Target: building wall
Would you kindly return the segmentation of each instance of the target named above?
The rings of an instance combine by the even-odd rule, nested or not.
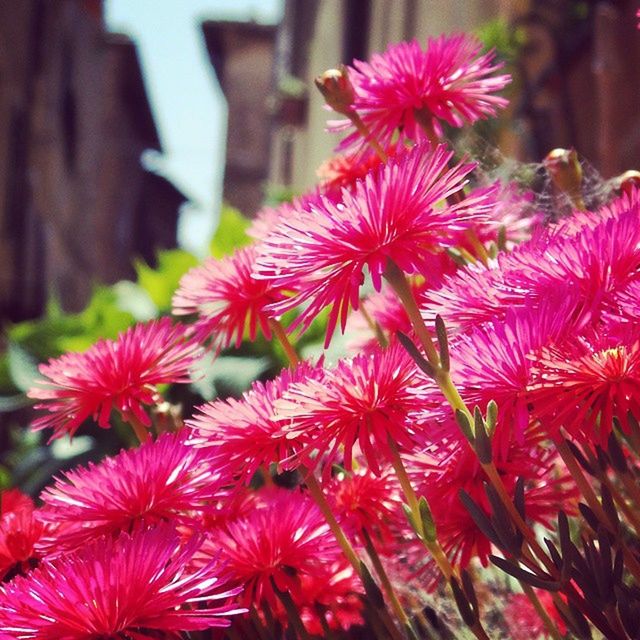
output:
[[[227,102],[228,110],[227,142],[223,188],[223,199],[249,216],[253,215],[263,202],[268,174],[271,123],[270,98],[274,93],[274,83],[275,27],[248,23],[207,21],[203,25],[203,31],[212,62]]]
[[[14,320],[39,314],[48,295],[54,294],[69,311],[83,307],[94,282],[112,282],[131,274],[131,261],[137,250],[134,233],[145,171],[139,160],[144,149],[161,148],[145,92],[135,46],[128,38],[105,33],[100,3],[95,0],[24,0],[16,3],[0,0],[0,248],[7,259],[0,262],[0,313]]]

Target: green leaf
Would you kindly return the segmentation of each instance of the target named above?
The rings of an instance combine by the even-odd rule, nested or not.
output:
[[[28,406],[31,404],[31,400],[21,393],[17,395],[9,396],[0,396],[0,413],[9,413]]]
[[[117,304],[120,309],[132,315],[137,322],[143,322],[151,320],[158,317],[158,309],[148,292],[139,284],[129,281],[123,280],[112,286],[117,299]]]
[[[219,395],[221,391],[229,392],[235,395],[239,395],[269,367],[269,358],[255,358],[228,356],[220,356],[216,358],[211,353],[204,356],[193,372],[192,388],[207,401],[213,399]]]
[[[40,360],[58,356],[65,351],[83,351],[93,344],[99,338],[114,338],[134,322],[132,314],[122,310],[118,305],[118,296],[111,287],[102,286],[95,289],[87,307],[81,313],[67,314],[62,311],[55,301],[48,303],[45,316],[39,319],[20,323],[9,327],[7,333],[10,341],[21,346],[25,350]]]
[[[195,256],[183,250],[175,249],[171,250],[161,251],[157,254],[158,267],[154,269],[141,260],[136,261],[134,265],[137,275],[138,283],[146,292],[153,303],[160,312],[165,312],[171,309],[172,298],[183,275],[190,269],[198,265],[199,261]]]
[[[33,382],[39,377],[36,359],[24,349],[16,343],[10,342],[8,346],[8,359],[10,374],[13,382],[19,390],[26,392],[33,386]]]
[[[210,245],[210,252],[212,256],[219,259],[232,253],[237,249],[251,243],[252,239],[245,233],[250,223],[248,219],[244,217],[240,211],[228,205],[224,204],[221,211],[218,226]]]
[[[68,460],[87,452],[93,448],[94,444],[94,439],[86,435],[76,435],[73,439],[69,438],[57,438],[50,446],[50,450],[53,457],[58,460]]]

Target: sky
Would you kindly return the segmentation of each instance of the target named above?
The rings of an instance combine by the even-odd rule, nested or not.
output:
[[[226,130],[226,105],[207,55],[200,24],[204,19],[237,20],[254,20],[258,22],[275,23],[281,19],[283,0],[107,0],[105,7],[107,25],[110,30],[129,34],[137,43],[148,94],[163,148],[163,156],[147,155],[144,160],[149,166],[171,179],[193,202],[182,210],[179,239],[182,246],[200,255],[206,252],[209,238],[214,228],[219,208],[223,172]]]

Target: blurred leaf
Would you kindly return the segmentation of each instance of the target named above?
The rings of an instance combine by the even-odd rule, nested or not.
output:
[[[21,393],[13,396],[0,396],[0,413],[9,413],[28,406],[31,404],[31,400]]]
[[[212,256],[219,259],[234,252],[236,249],[247,245],[251,243],[252,239],[246,235],[246,230],[250,223],[248,219],[243,216],[241,212],[230,206],[225,204],[222,208],[217,229],[210,245],[210,251]]]
[[[76,436],[73,439],[69,438],[61,438],[57,439],[51,444],[50,449],[52,456],[59,460],[67,460],[87,452],[91,450],[95,444],[93,438],[85,435]]]
[[[93,344],[99,338],[114,338],[134,322],[134,316],[118,307],[118,296],[112,288],[102,286],[95,289],[87,307],[82,312],[75,314],[65,314],[55,301],[48,303],[45,316],[39,319],[16,324],[8,328],[7,333],[10,341],[19,345],[29,353],[41,360],[56,357],[66,351],[83,351]]]
[[[139,322],[143,322],[151,320],[158,316],[158,309],[151,298],[148,292],[139,284],[129,281],[123,280],[112,286],[117,298],[118,307],[124,311],[129,313]]]
[[[11,487],[12,483],[10,471],[6,467],[0,465],[0,491]]]
[[[8,346],[8,359],[10,375],[17,388],[26,393],[33,385],[34,380],[38,378],[39,376],[36,360],[24,349],[16,343],[10,342]]]
[[[251,383],[269,368],[269,359],[265,358],[226,356],[215,357],[213,353],[209,353],[201,361],[193,373],[194,382],[192,384],[193,389],[206,400],[211,400],[220,395],[222,391],[235,395],[239,395],[249,387]]]
[[[156,270],[140,260],[136,261],[134,266],[138,277],[138,283],[141,287],[146,292],[158,311],[163,312],[170,311],[172,298],[182,276],[190,269],[198,265],[199,261],[195,256],[183,250],[175,249],[157,252],[158,265]]]
[[[8,395],[14,393],[17,389],[14,384],[10,374],[8,354],[5,352],[0,354],[0,392]]]
[[[514,60],[517,56],[521,47],[526,41],[526,31],[521,28],[514,29],[504,17],[498,17],[498,18],[485,22],[475,30],[475,34],[482,43],[485,49],[495,49],[498,56],[508,61]]]
[[[291,202],[296,197],[297,192],[288,186],[271,183],[266,186],[266,191],[265,202],[266,206],[275,207],[285,202]]]

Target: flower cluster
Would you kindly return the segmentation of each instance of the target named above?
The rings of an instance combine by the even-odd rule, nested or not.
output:
[[[459,35],[394,45],[371,60],[328,72],[319,83],[326,98],[357,127],[338,146],[343,153],[323,166],[319,188],[288,203],[260,211],[249,230],[254,243],[223,259],[210,258],[184,275],[172,303],[185,325],[165,318],[131,328],[114,340],[102,340],[84,353],[64,355],[40,366],[42,378],[29,393],[41,414],[32,425],[58,439],[92,420],[105,429],[118,419],[131,424],[142,445],[62,473],[42,490],[37,504],[14,489],[0,495],[0,638],[78,640],[175,638],[221,626],[215,638],[419,637],[429,590],[446,581],[470,634],[487,639],[473,568],[492,564],[519,580],[524,591],[504,593],[509,634],[589,637],[589,624],[605,638],[638,638],[637,613],[640,609],[640,492],[637,487],[640,449],[640,193],[632,187],[597,210],[586,211],[577,197],[574,215],[544,224],[527,186],[483,180],[472,161],[457,158],[442,139],[444,122],[456,128],[496,114],[507,102],[498,94],[510,79],[472,37]],[[245,393],[200,404],[169,434],[156,418],[162,384],[187,384],[207,344],[215,354],[260,338],[280,342],[290,366],[253,383]],[[323,327],[326,348],[338,329],[350,334],[349,353],[303,361],[287,336],[313,325]]]

